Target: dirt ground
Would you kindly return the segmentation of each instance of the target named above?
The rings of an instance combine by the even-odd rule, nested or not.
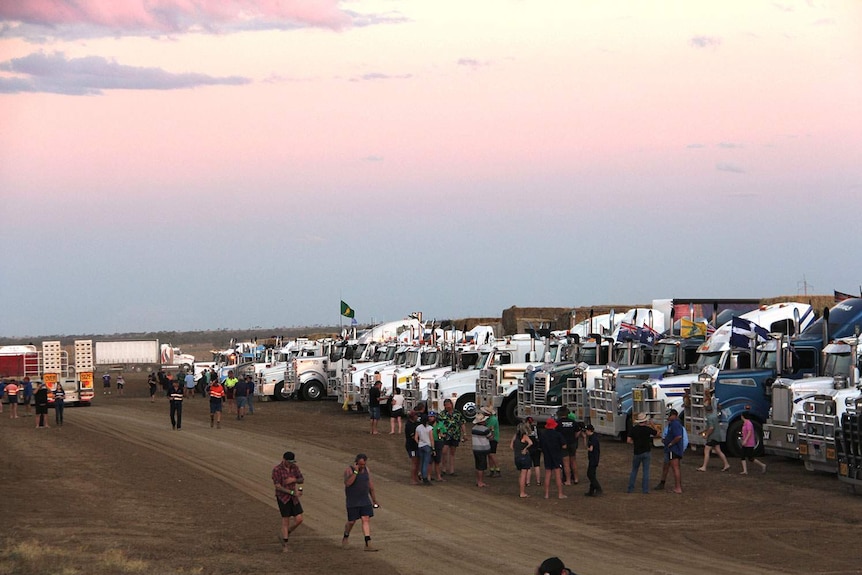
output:
[[[702,454],[689,452],[682,463],[685,493],[625,494],[631,447],[603,437],[599,476],[606,494],[598,498],[585,498],[585,460],[581,460],[581,484],[565,488],[569,498],[545,500],[535,483],[529,499],[519,499],[508,441],[513,429],[504,426],[501,446],[502,476],[485,489],[476,488],[469,447],[457,450],[457,475],[430,487],[410,486],[402,436],[369,436],[367,416],[343,412],[334,401],[257,403],[256,413],[239,422],[227,413],[221,430],[210,429],[206,399],[186,400],[183,431],[171,431],[166,398],[150,403],[143,380],[129,377],[125,397],[97,395],[91,408],[66,408],[66,425],[52,428],[36,430],[33,416],[10,420],[8,407],[0,417],[0,574],[91,574],[140,573],[178,574],[279,573],[315,574],[332,572],[414,574],[469,573],[479,575],[506,573],[529,575],[544,558],[557,554],[578,574],[862,574],[856,543],[862,539],[862,501],[831,476],[806,472],[800,463],[769,456],[767,474],[738,475],[738,462],[724,474],[715,458],[708,473],[696,473]],[[341,474],[357,452],[367,452],[381,505],[372,521],[372,535],[380,553],[362,553],[362,538],[357,526],[349,551],[339,547],[345,516]],[[287,449],[294,451],[306,479],[304,494],[305,522],[291,537],[289,554],[282,554],[278,538],[279,517],[270,480],[271,469]],[[653,485],[660,474],[661,452],[655,450],[652,468]]]

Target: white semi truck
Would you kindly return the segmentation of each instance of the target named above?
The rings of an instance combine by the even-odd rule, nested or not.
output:
[[[75,340],[74,345],[74,365],[69,362],[68,354],[59,341],[44,341],[40,350],[34,345],[13,345],[0,347],[0,378],[12,378],[20,380],[27,376],[34,385],[44,382],[49,389],[49,402],[53,404],[53,392],[58,382],[62,383],[65,393],[65,404],[90,405],[94,395],[94,377],[93,344],[92,340]]]

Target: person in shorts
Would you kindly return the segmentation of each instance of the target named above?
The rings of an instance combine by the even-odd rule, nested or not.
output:
[[[346,548],[349,543],[349,535],[356,521],[361,521],[365,544],[365,551],[378,551],[371,543],[370,519],[374,514],[374,508],[379,507],[376,497],[373,481],[367,465],[367,455],[360,453],[355,457],[354,464],[349,466],[344,472],[344,478],[347,518],[343,533],[342,546]]]
[[[496,457],[500,434],[500,426],[496,411],[492,408],[483,407],[480,411],[487,417],[486,424],[491,431],[490,440],[490,451],[488,456],[489,472],[489,477],[500,476],[500,471],[499,464]]]
[[[244,419],[245,411],[246,413],[248,403],[247,403],[249,380],[251,376],[248,376],[239,378],[233,389],[236,403],[236,419],[240,420]]]
[[[223,407],[223,403],[225,396],[225,388],[219,381],[217,377],[211,385],[209,391],[211,427],[220,428],[221,419]]]
[[[287,553],[289,536],[303,521],[303,510],[300,499],[302,495],[303,476],[295,460],[295,453],[288,451],[283,454],[282,461],[272,469],[272,479],[275,489],[275,494],[281,517],[281,529],[282,551]],[[293,523],[291,526],[291,518],[293,518]]]
[[[378,428],[381,412],[380,405],[382,382],[378,379],[373,383],[368,396],[371,433],[373,435],[379,434]],[[379,372],[374,376],[379,378]]]
[[[581,423],[577,421],[574,413],[570,411],[568,407],[562,406],[557,413],[558,430],[563,437],[566,446],[563,453],[563,481],[564,485],[574,485],[579,483],[579,478],[577,462],[577,455],[578,445],[583,433]]]
[[[471,430],[472,444],[476,474],[476,485],[481,488],[488,487],[484,480],[484,476],[485,472],[488,468],[488,457],[490,453],[490,439],[492,436],[492,430],[486,425],[487,421],[487,416],[481,412],[475,416]]]
[[[518,480],[520,498],[524,498],[529,497],[525,490],[532,466],[532,462],[529,449],[533,442],[530,437],[530,424],[521,421],[518,425],[510,443],[510,447],[513,451],[514,457],[514,463],[519,475]]]
[[[405,398],[400,387],[395,387],[394,392],[390,401],[391,405],[390,418],[390,434],[395,434],[396,421],[399,435],[402,431],[402,418],[404,414],[404,404]]]

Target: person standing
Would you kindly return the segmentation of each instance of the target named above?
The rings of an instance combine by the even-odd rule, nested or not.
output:
[[[39,383],[38,388],[34,395],[35,405],[35,411],[37,416],[36,421],[36,428],[48,428],[48,390],[45,383]]]
[[[31,405],[33,397],[33,385],[29,377],[25,376],[22,381],[21,387],[23,391],[23,397],[25,409],[25,416],[31,416]]]
[[[442,459],[443,475],[455,475],[455,455],[457,447],[466,436],[466,421],[463,415],[459,412],[455,412],[453,406],[451,399],[444,399],[444,410],[438,414],[438,419],[443,425],[445,430],[443,439],[444,443]]]
[[[398,433],[402,433],[402,418],[404,411],[404,404],[405,398],[400,387],[395,387],[393,395],[391,399],[390,422],[390,434],[394,434],[396,421],[397,420]]]
[[[767,465],[759,460],[755,458],[755,448],[757,440],[755,430],[752,422],[747,412],[743,412],[741,415],[743,422],[741,433],[742,456],[741,460],[742,466],[742,470],[741,474],[748,475],[747,462],[753,462],[758,464],[761,468],[762,473],[766,472]]]
[[[190,371],[184,375],[184,381],[185,391],[188,398],[194,398],[195,394],[195,390],[196,384],[195,379],[193,373]]]
[[[432,460],[433,474],[438,482],[444,481],[441,474],[441,467],[442,455],[444,443],[443,439],[444,427],[442,423],[438,421],[436,412],[432,410],[428,412],[427,416],[429,424],[432,428],[432,435],[434,444],[432,452]]]
[[[63,425],[64,408],[65,398],[65,391],[61,382],[58,381],[55,387],[54,392],[55,425],[59,426]]]
[[[249,374],[247,377],[248,388],[247,395],[247,404],[246,413],[252,415],[254,414],[254,406],[255,382],[253,377]]]
[[[153,402],[156,394],[157,388],[157,379],[156,374],[150,373],[147,380],[151,402]]]
[[[111,395],[111,376],[109,373],[105,373],[102,377],[103,385],[103,395]]]
[[[374,514],[374,509],[379,507],[371,474],[367,466],[367,457],[363,452],[355,457],[354,464],[349,466],[344,472],[344,479],[347,515],[347,521],[344,528],[342,543],[343,549],[348,546],[350,533],[356,521],[361,521],[365,544],[365,551],[378,551],[371,543],[370,519]]]
[[[210,407],[211,428],[215,425],[216,428],[220,428],[221,419],[225,394],[225,388],[216,377],[211,384],[209,389]]]
[[[500,476],[500,471],[499,464],[496,457],[497,447],[499,443],[500,431],[500,424],[495,410],[491,408],[482,408],[483,413],[487,416],[486,426],[491,430],[490,441],[490,450],[488,458],[489,472],[489,477]]]
[[[715,452],[717,456],[721,459],[723,466],[722,471],[727,471],[730,467],[729,463],[720,446],[721,440],[721,432],[718,417],[713,407],[712,402],[706,402],[705,406],[706,412],[706,429],[701,434],[706,440],[706,445],[704,451],[704,457],[702,466],[697,468],[698,471],[705,472],[709,461],[711,452]]]
[[[275,494],[281,517],[281,529],[282,551],[287,553],[289,536],[303,521],[303,510],[300,499],[302,495],[302,486],[304,478],[295,460],[295,453],[288,451],[283,454],[282,461],[273,468],[272,479],[275,489]],[[290,524],[293,517],[293,525]]]
[[[482,411],[475,416],[471,430],[472,444],[476,474],[476,485],[481,488],[488,487],[484,480],[484,474],[488,467],[488,458],[491,448],[490,444],[491,432],[490,428],[486,426],[487,416]]]
[[[368,400],[369,404],[370,426],[370,432],[373,436],[379,434],[378,427],[381,413],[380,406],[382,383],[378,378],[373,384],[369,391]],[[379,372],[377,372],[374,377],[379,377]]]
[[[420,476],[421,480],[424,485],[431,485],[428,471],[434,449],[433,434],[433,429],[426,419],[419,422],[414,435],[419,451]]]
[[[579,483],[579,477],[576,457],[579,441],[581,437],[581,427],[574,414],[567,407],[563,406],[557,411],[558,431],[563,437],[566,447],[563,453],[563,479],[564,485],[573,485]]]
[[[224,391],[228,406],[228,413],[232,413],[236,411],[235,392],[235,387],[238,382],[233,370],[229,370],[227,377],[224,383]]]
[[[682,493],[681,473],[680,464],[684,451],[683,437],[684,429],[678,418],[678,411],[675,409],[671,409],[668,414],[667,432],[663,438],[665,461],[662,478],[656,489],[664,489],[667,474],[670,469],[673,473],[675,485],[673,492],[677,493]]]
[[[585,431],[587,438],[588,464],[587,476],[590,483],[589,490],[584,494],[588,496],[597,496],[602,494],[602,488],[597,478],[597,469],[599,465],[600,455],[600,445],[598,436],[595,434],[594,427],[590,424],[585,427]]]
[[[124,395],[125,380],[122,374],[119,374],[116,381],[118,393],[119,396]]]
[[[514,464],[519,474],[518,481],[520,498],[527,498],[526,487],[532,465],[529,449],[532,445],[532,441],[529,436],[530,430],[530,426],[526,422],[518,423],[518,425],[510,443],[510,447],[514,454]]]
[[[236,404],[236,411],[237,409],[236,418],[238,420],[242,420],[244,417],[247,405],[248,389],[248,378],[251,376],[247,376],[239,379],[234,387],[234,392]]]
[[[410,463],[410,473],[411,485],[418,485],[420,463],[419,462],[419,450],[416,438],[416,431],[419,425],[418,414],[412,410],[408,414],[408,419],[404,427],[405,441],[405,448],[407,452]]]
[[[541,462],[542,452],[537,428],[534,420],[532,416],[526,418],[526,424],[530,427],[529,436],[532,443],[529,448],[532,468],[534,468],[536,484],[542,486],[541,476],[542,470]],[[530,487],[530,478],[528,474],[526,486]]]
[[[649,421],[646,413],[638,413],[633,420],[634,425],[630,431],[627,440],[628,443],[633,445],[633,453],[632,466],[627,489],[627,493],[632,493],[634,489],[639,467],[642,467],[642,492],[645,494],[649,493],[649,487],[651,456],[651,452],[653,439],[657,434],[656,429],[649,425]]]
[[[19,418],[17,410],[18,406],[18,385],[14,379],[8,382],[5,386],[5,395],[6,393],[10,414],[10,419]]]
[[[176,379],[173,380],[169,396],[170,412],[170,420],[172,425],[172,429],[177,430],[181,429],[182,423],[182,412],[184,392],[180,385],[180,381]]]
[[[544,498],[549,499],[550,483],[552,475],[553,475],[557,488],[559,499],[564,499],[568,497],[563,494],[562,475],[563,456],[566,446],[562,436],[557,430],[558,422],[553,418],[549,418],[545,423],[545,427],[540,436],[540,441],[544,460],[545,476],[545,481]]]

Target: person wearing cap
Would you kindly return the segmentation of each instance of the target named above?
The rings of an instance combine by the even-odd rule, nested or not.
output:
[[[370,524],[370,519],[374,514],[374,508],[379,507],[372,478],[367,465],[368,456],[361,452],[355,457],[354,464],[349,466],[344,472],[344,479],[347,514],[347,522],[344,528],[342,543],[343,549],[348,546],[350,533],[356,521],[361,520],[365,544],[365,551],[378,551],[371,543]]]
[[[649,420],[646,414],[641,412],[635,415],[632,428],[629,432],[626,442],[633,445],[633,453],[632,466],[627,489],[627,493],[633,493],[639,467],[642,467],[642,492],[647,495],[649,491],[651,452],[653,439],[657,434],[656,429],[649,424]]]
[[[281,517],[281,531],[282,551],[287,553],[289,536],[303,521],[303,510],[300,499],[302,495],[302,486],[304,478],[296,462],[294,452],[288,451],[283,454],[282,461],[273,468],[272,479],[275,489],[275,494]],[[294,518],[291,526],[291,518]]]
[[[565,567],[562,561],[557,557],[550,557],[541,563],[536,571],[536,575],[577,575],[575,572]]]
[[[490,440],[492,432],[490,428],[486,425],[487,417],[484,412],[480,412],[474,418],[471,431],[472,443],[476,473],[476,485],[481,488],[488,487],[484,480],[484,474],[488,467],[488,457],[490,453]]]
[[[595,433],[594,426],[590,424],[585,427],[587,439],[588,465],[587,474],[590,483],[589,490],[584,494],[587,496],[597,496],[602,494],[602,488],[597,478],[597,469],[599,465],[600,455],[600,445],[598,436]]]
[[[682,493],[682,488],[680,462],[683,456],[684,449],[683,440],[684,429],[678,418],[678,410],[672,409],[668,412],[667,421],[667,430],[663,438],[665,461],[663,467],[662,476],[660,481],[656,488],[658,490],[664,489],[667,476],[669,471],[673,471],[675,486],[673,491],[678,494]]]
[[[545,426],[540,435],[540,442],[544,459],[545,477],[544,499],[549,499],[550,483],[552,475],[556,484],[558,493],[558,499],[564,499],[567,497],[563,492],[562,477],[563,455],[566,447],[562,435],[557,431],[558,423],[554,418],[550,418],[545,422]]]

